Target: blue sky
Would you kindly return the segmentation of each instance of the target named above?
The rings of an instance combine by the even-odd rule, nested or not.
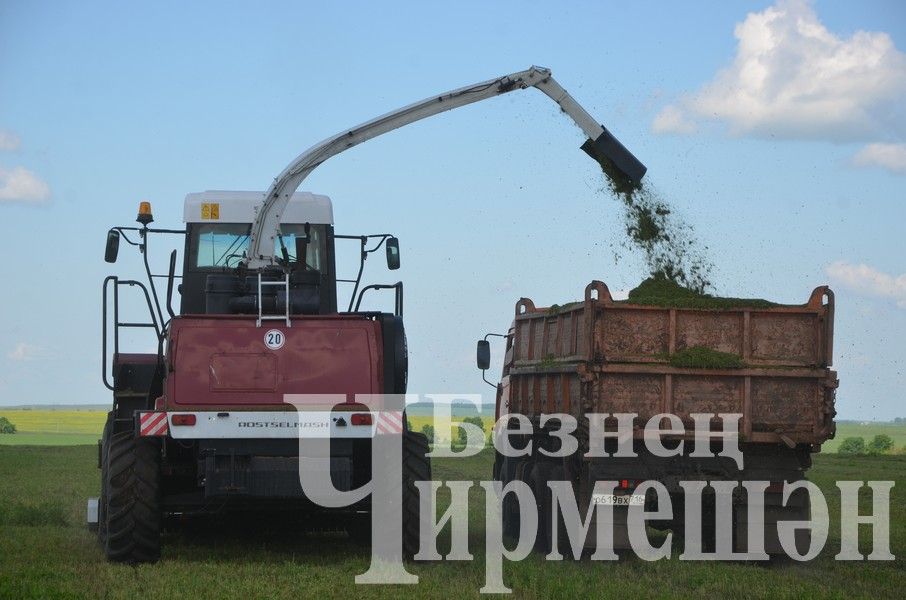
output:
[[[101,258],[106,229],[132,222],[140,199],[153,202],[157,225],[179,227],[185,193],[213,189],[264,189],[292,158],[310,145],[346,127],[426,96],[536,64],[544,66],[649,166],[648,181],[692,224],[715,264],[715,292],[804,303],[813,287],[829,282],[837,292],[836,365],[841,379],[839,417],[861,419],[904,417],[906,302],[906,113],[906,10],[901,2],[702,2],[684,7],[673,3],[214,3],[55,3],[6,0],[0,6],[0,274],[6,285],[0,329],[0,404],[107,403],[110,397],[100,382],[100,283],[109,270]],[[401,237],[413,392],[490,392],[474,369],[474,340],[488,331],[505,331],[520,295],[543,305],[575,299],[591,279],[603,279],[614,290],[628,290],[645,276],[641,258],[621,248],[620,206],[603,192],[600,171],[578,148],[583,137],[543,94],[529,90],[442,115],[355,148],[320,167],[302,187],[333,197],[338,233],[393,232]],[[138,257],[124,250],[114,273],[140,276]],[[365,276],[372,281],[392,281],[396,276],[371,263]],[[169,249],[157,247],[160,268]]]

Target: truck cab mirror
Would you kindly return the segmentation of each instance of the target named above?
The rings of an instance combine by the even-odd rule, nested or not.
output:
[[[105,251],[105,261],[108,263],[115,263],[117,259],[120,239],[120,232],[111,228],[108,232]]]
[[[477,365],[480,370],[487,370],[490,366],[490,344],[488,340],[479,340],[477,343]]]
[[[398,237],[389,237],[386,241],[386,256],[388,269],[392,270],[396,270],[400,268],[400,254]]]

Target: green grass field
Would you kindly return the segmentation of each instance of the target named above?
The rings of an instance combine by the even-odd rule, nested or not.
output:
[[[407,416],[410,427],[413,431],[422,432],[422,428],[426,425],[434,425],[434,420],[432,416],[422,415]],[[489,436],[494,424],[493,415],[482,417],[482,422],[486,437]],[[458,427],[454,430],[450,430],[454,440],[458,440]],[[459,417],[453,417],[452,421],[456,422],[462,419]]]
[[[158,564],[133,567],[106,563],[92,533],[83,526],[85,499],[98,491],[95,447],[0,447],[0,598],[231,598],[474,597],[483,583],[483,496],[475,489],[470,497],[470,547],[476,561],[417,564],[409,568],[421,578],[418,586],[356,586],[352,577],[368,568],[368,551],[349,542],[343,534],[305,534],[288,527],[241,527],[202,534],[179,531],[165,533],[162,559]],[[573,598],[596,597],[647,598],[689,597],[838,598],[900,598],[906,582],[906,483],[906,457],[854,458],[819,455],[810,476],[826,493],[831,511],[831,534],[823,555],[811,563],[772,566],[754,564],[694,563],[674,559],[649,563],[633,557],[614,564],[586,561],[553,563],[536,556],[504,567],[504,579],[518,598]],[[891,499],[891,544],[896,562],[836,562],[832,557],[839,549],[839,501],[834,480],[898,480]],[[488,479],[492,454],[486,451],[474,458],[434,461],[434,478],[448,480]],[[868,546],[870,530],[861,527],[863,552]],[[871,510],[866,497],[862,512]]]
[[[103,428],[107,412],[96,410],[80,410],[8,409],[0,408],[0,416],[8,418],[16,427],[18,433],[0,435],[0,445],[77,445],[92,444],[96,442]]]

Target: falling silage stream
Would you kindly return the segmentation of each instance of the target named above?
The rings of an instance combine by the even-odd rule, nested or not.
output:
[[[621,202],[623,210],[623,226],[627,238],[623,245],[643,253],[651,278],[669,280],[700,295],[711,285],[710,276],[712,265],[694,234],[693,227],[675,214],[669,204],[652,189],[629,180],[608,160],[599,161],[607,183],[607,190]]]

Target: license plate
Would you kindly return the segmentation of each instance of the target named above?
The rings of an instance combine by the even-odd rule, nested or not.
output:
[[[625,506],[638,505],[640,506],[645,504],[645,494],[628,494],[624,495],[608,494],[593,494],[592,500],[594,504],[599,505]]]

